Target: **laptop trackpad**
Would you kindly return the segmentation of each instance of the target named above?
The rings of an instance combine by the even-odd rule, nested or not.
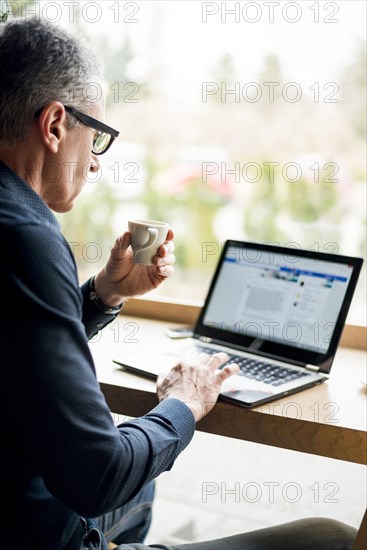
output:
[[[222,391],[220,396],[231,398],[237,401],[242,401],[250,404],[266,398],[274,394],[270,391],[268,392],[256,390],[242,389],[238,390],[234,390],[236,389],[228,391]]]

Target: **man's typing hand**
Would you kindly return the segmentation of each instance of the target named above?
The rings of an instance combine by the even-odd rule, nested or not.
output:
[[[228,356],[224,353],[220,352],[213,355],[202,353],[195,362],[180,362],[174,367],[170,371],[160,374],[157,381],[157,394],[160,401],[167,398],[175,398],[181,400],[189,407],[197,421],[204,417],[214,406],[218,398],[223,381],[239,371],[239,367],[234,363],[226,365],[223,369],[219,370],[222,365],[228,360]]]

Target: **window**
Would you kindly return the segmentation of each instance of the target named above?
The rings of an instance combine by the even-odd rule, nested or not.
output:
[[[105,122],[120,130],[120,136],[102,159],[101,173],[91,177],[74,210],[62,217],[63,230],[76,255],[82,280],[103,266],[116,235],[126,230],[128,218],[146,217],[170,222],[176,233],[177,266],[175,275],[153,294],[200,301],[204,298],[224,240],[230,238],[277,242],[283,245],[366,257],[366,158],[365,154],[366,116],[366,3],[357,1],[317,2],[190,2],[178,1],[115,2],[80,2],[75,5],[36,2],[41,16],[69,27],[73,26],[99,50],[105,62],[109,91]],[[366,325],[366,269],[364,265],[348,321]],[[96,93],[91,87],[85,94]]]

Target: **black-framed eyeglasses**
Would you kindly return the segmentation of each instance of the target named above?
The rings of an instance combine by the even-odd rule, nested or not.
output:
[[[101,155],[105,153],[110,147],[115,139],[119,135],[119,131],[114,129],[94,118],[82,112],[77,110],[73,107],[64,105],[65,110],[71,114],[80,121],[84,125],[93,129],[97,131],[97,135],[95,137],[93,141],[92,149],[92,153],[96,155]]]

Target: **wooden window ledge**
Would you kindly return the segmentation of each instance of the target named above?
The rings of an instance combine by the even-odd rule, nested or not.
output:
[[[140,297],[129,299],[125,304],[121,314],[131,316],[159,320],[180,324],[191,325],[195,324],[202,306],[200,302],[177,300],[170,298],[149,299]],[[340,345],[341,347],[357,349],[363,350],[367,350],[367,327],[359,325],[346,325],[342,334]]]

